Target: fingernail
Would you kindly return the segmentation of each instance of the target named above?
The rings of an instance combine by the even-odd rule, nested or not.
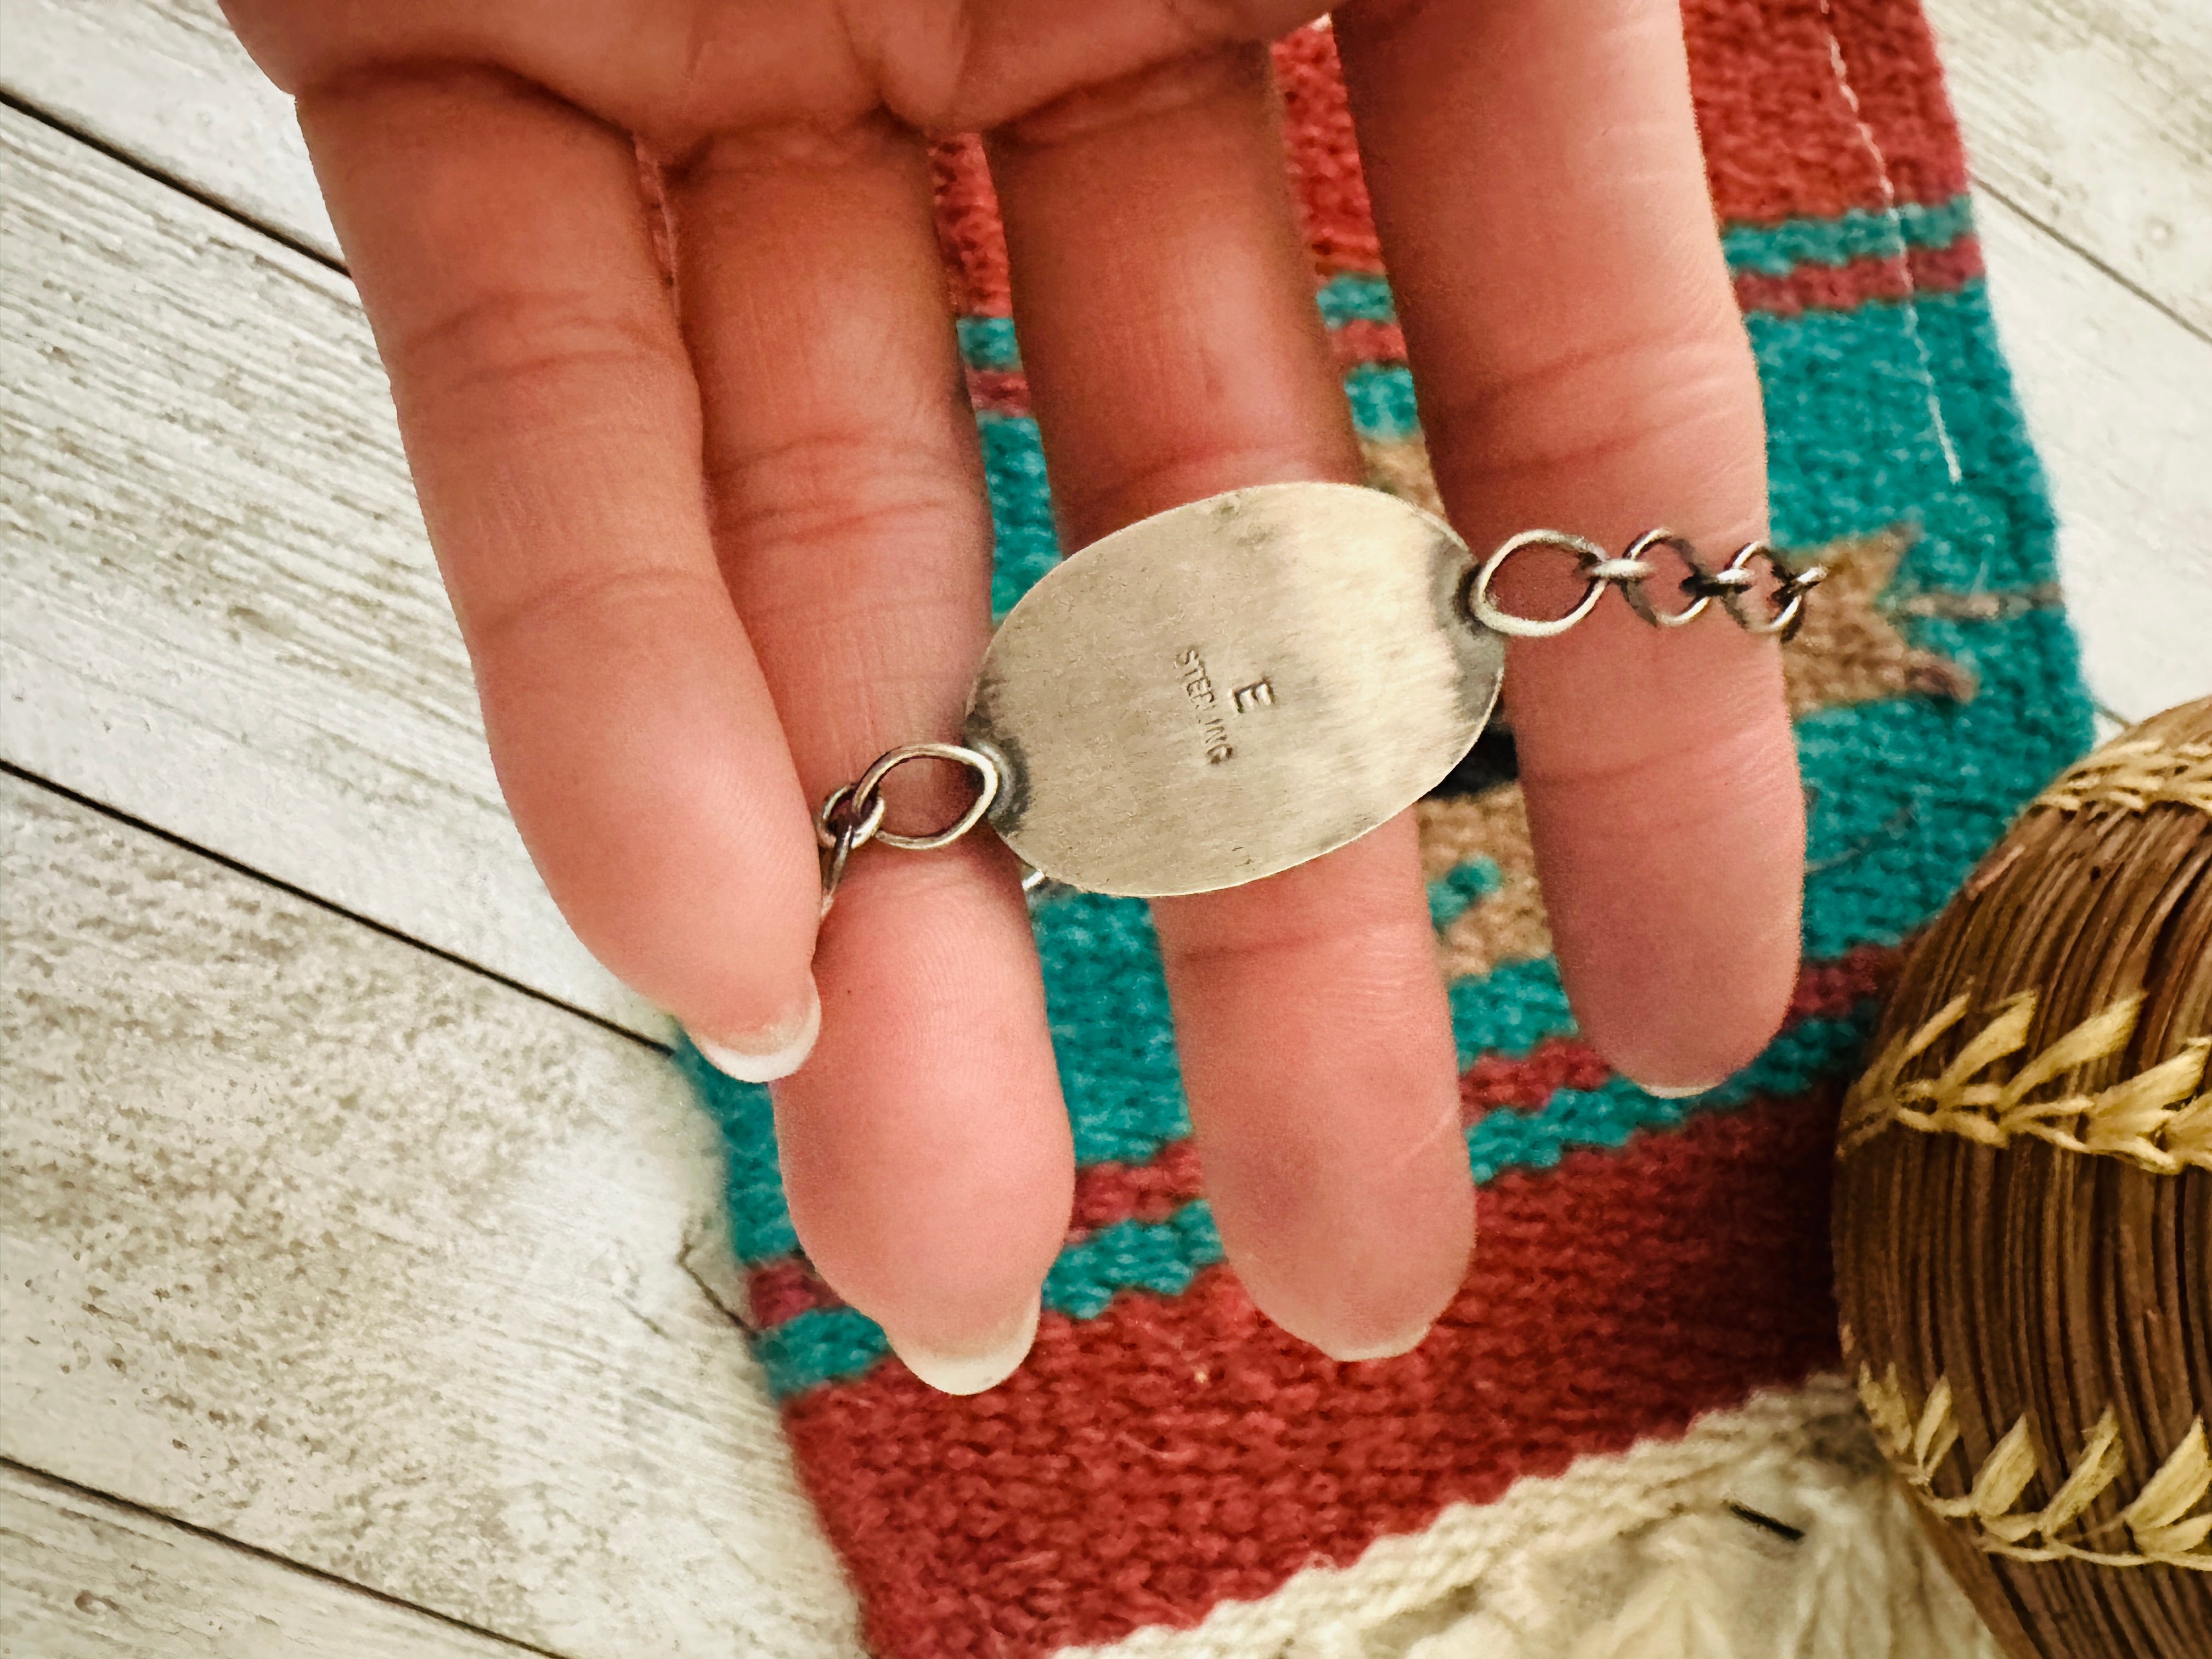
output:
[[[942,1351],[902,1339],[887,1332],[893,1350],[916,1377],[938,1391],[952,1395],[974,1395],[997,1386],[1018,1368],[1032,1346],[1039,1321],[1040,1303],[1033,1297],[1023,1314],[1004,1328],[1003,1334],[969,1351]]]
[[[1351,1346],[1324,1346],[1323,1351],[1329,1358],[1344,1362],[1352,1362],[1385,1359],[1399,1357],[1413,1350],[1426,1338],[1433,1326],[1425,1322],[1410,1331],[1371,1345]]]
[[[1725,1078],[1709,1083],[1688,1086],[1659,1085],[1638,1082],[1637,1086],[1653,1097],[1668,1100],[1686,1098],[1705,1093],[1719,1086]]]
[[[738,1081],[764,1084],[787,1077],[799,1069],[811,1054],[819,1034],[822,1010],[817,991],[810,975],[804,1005],[793,1014],[763,1030],[717,1042],[694,1032],[690,1038],[701,1054],[718,1069]]]

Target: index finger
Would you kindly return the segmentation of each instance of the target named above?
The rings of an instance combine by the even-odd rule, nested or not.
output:
[[[386,365],[422,510],[474,667],[495,764],[516,823],[554,898],[583,942],[627,983],[677,1016],[734,1071],[758,1078],[782,1075],[805,1057],[819,1012],[810,973],[818,890],[810,817],[768,690],[719,573],[702,498],[699,397],[651,241],[630,141],[570,106],[492,70],[376,73],[301,93],[301,121]]]
[[[1757,374],[1712,223],[1675,0],[1526,0],[1484,7],[1375,4],[1338,15],[1337,36],[1439,489],[1452,519],[1480,556],[1513,532],[1537,526],[1580,533],[1613,550],[1661,525],[1723,555],[1765,532],[1764,427]],[[1689,1093],[1717,1083],[1753,1057],[1780,1024],[1796,969],[1805,827],[1777,647],[1711,616],[1676,632],[1650,629],[1610,596],[1581,628],[1555,639],[1513,641],[1506,689],[1560,973],[1587,1037],[1623,1073],[1663,1093]],[[1568,568],[1508,573],[1507,603],[1527,614],[1559,615],[1579,586]]]

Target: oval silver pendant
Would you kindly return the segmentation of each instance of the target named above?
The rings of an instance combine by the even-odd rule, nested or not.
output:
[[[1069,885],[1112,894],[1154,897],[1212,890],[1258,879],[1330,852],[1388,821],[1437,784],[1473,745],[1494,706],[1504,668],[1504,641],[1463,614],[1458,598],[1474,561],[1448,526],[1392,496],[1349,485],[1292,483],[1242,489],[1161,514],[1102,539],[1048,573],[1009,613],[988,649],[971,696],[964,741],[998,763],[1004,778],[987,816],[1000,836],[1032,867]]]

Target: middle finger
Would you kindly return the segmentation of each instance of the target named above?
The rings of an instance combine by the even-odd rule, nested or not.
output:
[[[707,472],[724,574],[753,639],[809,799],[818,801],[893,745],[958,738],[967,689],[988,638],[991,526],[935,240],[926,159],[918,138],[885,119],[868,118],[842,131],[737,134],[714,142],[675,185],[682,307],[704,401]],[[823,1025],[810,1064],[775,1090],[780,1158],[795,1224],[814,1264],[844,1298],[879,1322],[908,1365],[936,1386],[968,1393],[998,1382],[1028,1348],[1042,1280],[1065,1233],[1072,1197],[1072,1152],[1048,1040],[1036,959],[1012,858],[980,834],[933,854],[867,848],[855,858],[817,948]],[[889,786],[892,828],[934,828],[958,813],[968,785],[902,775]]]
[[[1362,464],[1315,303],[1309,260],[1292,213],[1264,49],[1254,46],[1182,60],[1052,106],[994,136],[993,164],[1006,225],[1018,331],[1062,526],[1072,547],[1170,507],[1235,488],[1290,480],[1359,481]],[[1224,1246],[1255,1300],[1277,1322],[1340,1358],[1400,1352],[1417,1341],[1462,1282],[1473,1237],[1472,1189],[1458,1116],[1455,1060],[1409,814],[1317,861],[1245,887],[1155,905],[1194,1129]]]

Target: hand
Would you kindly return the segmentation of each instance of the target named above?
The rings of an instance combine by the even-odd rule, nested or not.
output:
[[[551,892],[586,944],[744,1074],[771,1079],[790,1207],[812,1262],[927,1381],[988,1387],[1018,1361],[1070,1210],[1071,1152],[1015,864],[982,836],[938,854],[859,858],[818,939],[811,805],[895,744],[954,736],[987,633],[991,529],[934,241],[924,133],[988,132],[1014,266],[1020,337],[1068,547],[1172,505],[1244,484],[1362,476],[1284,182],[1262,43],[1307,18],[1311,0],[388,0],[376,5],[228,0],[242,39],[291,93],[389,372],[423,510],[476,670],[501,785]],[[1474,548],[1540,524],[1620,544],[1659,523],[1722,551],[1765,532],[1760,393],[1710,219],[1674,0],[1364,0],[1334,21],[1442,495]],[[1156,906],[1194,1121],[1222,1237],[1250,1294],[1279,1323],[1340,1358],[1396,1353],[1415,1342],[1462,1280],[1474,1226],[1450,1037],[1408,817],[1324,859],[1250,887]],[[1795,972],[1803,821],[1774,648],[1717,621],[1661,636],[1611,603],[1571,636],[1515,647],[1509,696],[1559,959],[1585,1034],[1626,1075],[1664,1089],[1711,1085],[1752,1057],[1780,1020]],[[639,184],[635,145],[665,160],[677,285],[665,285]],[[1540,578],[1506,592],[1523,611],[1554,602]],[[920,821],[945,804],[907,796],[893,821]]]

